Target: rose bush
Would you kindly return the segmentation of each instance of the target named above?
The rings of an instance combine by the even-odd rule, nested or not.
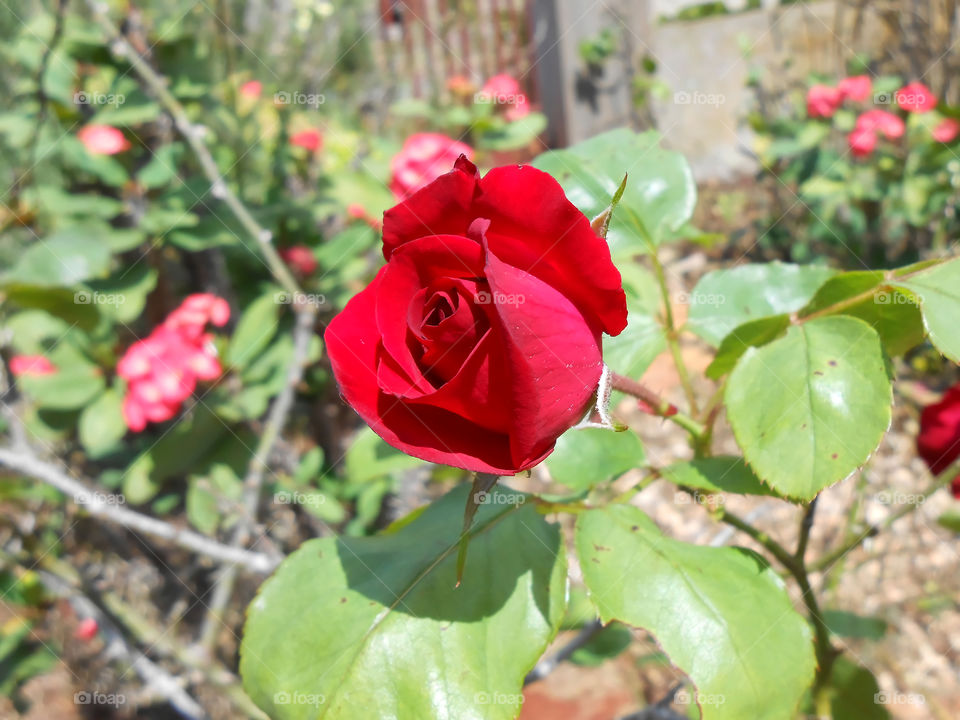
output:
[[[383,251],[387,264],[329,325],[325,337],[333,370],[346,400],[390,444],[420,458],[477,471],[510,474],[535,466],[551,451],[558,436],[583,416],[602,374],[602,334],[617,335],[626,325],[626,299],[606,244],[593,230],[589,220],[567,200],[561,187],[547,174],[528,166],[495,168],[481,179],[476,167],[462,155],[452,170],[384,214]]]

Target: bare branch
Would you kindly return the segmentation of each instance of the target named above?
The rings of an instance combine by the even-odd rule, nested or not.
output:
[[[29,451],[0,448],[0,464],[50,485],[66,495],[72,501],[92,515],[153,537],[168,540],[182,547],[220,562],[226,562],[241,566],[258,573],[269,573],[279,562],[279,558],[225,545],[188,529],[176,527],[166,522],[111,503],[83,483],[71,477],[63,470],[39,458]]]

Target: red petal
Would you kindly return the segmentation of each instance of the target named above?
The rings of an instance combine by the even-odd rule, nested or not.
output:
[[[614,265],[606,242],[594,233],[587,218],[567,199],[560,185],[550,175],[530,166],[506,166],[492,169],[480,182],[481,193],[474,204],[473,216],[492,220],[487,234],[490,250],[506,263],[531,273],[555,288],[574,303],[591,323],[611,335],[618,335],[626,326],[626,300],[620,274]]]
[[[394,250],[405,243],[427,236],[438,235],[464,235],[471,219],[470,209],[477,187],[476,169],[469,161],[463,162],[458,159],[454,170],[443,175],[408,198],[385,212],[383,223],[383,256],[389,260]],[[468,165],[473,169],[472,174]]]
[[[514,420],[511,432],[513,460],[520,470],[529,467],[552,450],[556,438],[582,417],[598,383],[602,367],[599,329],[593,330],[579,309],[562,293],[541,280],[502,261],[488,248],[486,274],[502,329],[511,377],[511,393]]]

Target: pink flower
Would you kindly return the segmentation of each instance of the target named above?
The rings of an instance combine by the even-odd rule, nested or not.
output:
[[[221,327],[229,320],[230,310],[225,300],[209,293],[189,295],[149,336],[129,347],[117,364],[117,374],[127,381],[127,391],[121,409],[128,428],[135,432],[143,431],[149,422],[163,422],[175,416],[183,402],[194,392],[198,381],[212,380],[220,376],[222,369],[212,342],[212,336],[204,332],[207,322]]]
[[[57,373],[57,369],[45,356],[39,355],[27,356],[29,355],[13,356],[9,363],[11,373],[16,376],[31,376],[36,377],[49,375]]]
[[[523,94],[518,95],[515,103],[506,110],[505,117],[512,122],[527,116],[531,112],[527,97]]]
[[[953,118],[943,118],[933,129],[931,133],[934,140],[943,143],[951,143],[960,133],[960,122]]]
[[[856,128],[848,136],[848,141],[852,154],[856,157],[865,157],[870,155],[876,147],[877,141],[876,133],[872,130],[861,128]]]
[[[346,208],[348,216],[353,219],[362,221],[366,223],[375,230],[379,231],[382,226],[381,221],[375,217],[371,216],[361,204],[357,203],[351,203]]]
[[[895,100],[900,107],[909,112],[922,113],[927,112],[935,108],[937,104],[936,98],[927,86],[922,83],[914,81],[910,83],[899,90],[895,95]]]
[[[251,80],[242,84],[239,91],[242,96],[254,99],[259,98],[262,92],[262,82],[255,80]]]
[[[309,247],[302,245],[296,245],[281,250],[280,254],[283,260],[298,274],[302,276],[308,276],[312,274],[316,271],[318,264],[315,256],[313,252]]]
[[[482,96],[493,102],[500,104],[514,104],[522,93],[520,86],[517,80],[508,74],[498,74],[488,79],[481,91]]]
[[[897,139],[903,136],[905,129],[905,125],[902,119],[893,113],[880,109],[872,109],[862,113],[857,119],[855,127],[859,130],[882,133],[888,139]]]
[[[449,170],[460,155],[466,156],[469,161],[473,159],[474,151],[467,145],[438,133],[417,133],[407,138],[400,152],[391,159],[392,177],[390,183],[390,188],[399,201],[402,201]]]
[[[872,83],[870,77],[866,75],[859,75],[842,79],[838,84],[838,89],[845,100],[846,99],[856,102],[861,102],[869,98],[872,88]]]
[[[319,131],[315,129],[306,129],[295,133],[291,136],[289,141],[291,145],[304,148],[311,152],[317,152],[322,148],[323,142],[323,137]]]
[[[844,97],[839,89],[820,84],[816,84],[809,88],[807,95],[806,101],[808,116],[816,118],[816,117],[827,118],[832,117],[842,102]]]
[[[453,75],[447,79],[447,88],[455,94],[463,96],[471,95],[475,90],[475,86],[469,77],[462,75]]]
[[[96,636],[99,629],[97,621],[92,617],[87,617],[80,621],[74,632],[74,637],[79,640],[87,642],[93,640]]]
[[[89,153],[97,155],[113,155],[129,149],[131,145],[120,130],[106,125],[87,125],[76,134]]]

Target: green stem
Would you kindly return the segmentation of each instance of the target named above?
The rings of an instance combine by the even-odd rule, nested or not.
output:
[[[688,370],[683,359],[678,339],[679,334],[675,321],[663,266],[655,252],[651,252],[650,257],[661,293],[664,310],[666,340],[675,364],[689,407],[690,413],[695,416],[698,414],[696,398]]]
[[[639,382],[616,373],[612,373],[612,388],[637,398],[645,403],[650,409],[652,413],[671,421],[688,431],[695,441],[701,440],[705,432],[705,427],[688,415],[680,412],[674,406],[648,387]]]

